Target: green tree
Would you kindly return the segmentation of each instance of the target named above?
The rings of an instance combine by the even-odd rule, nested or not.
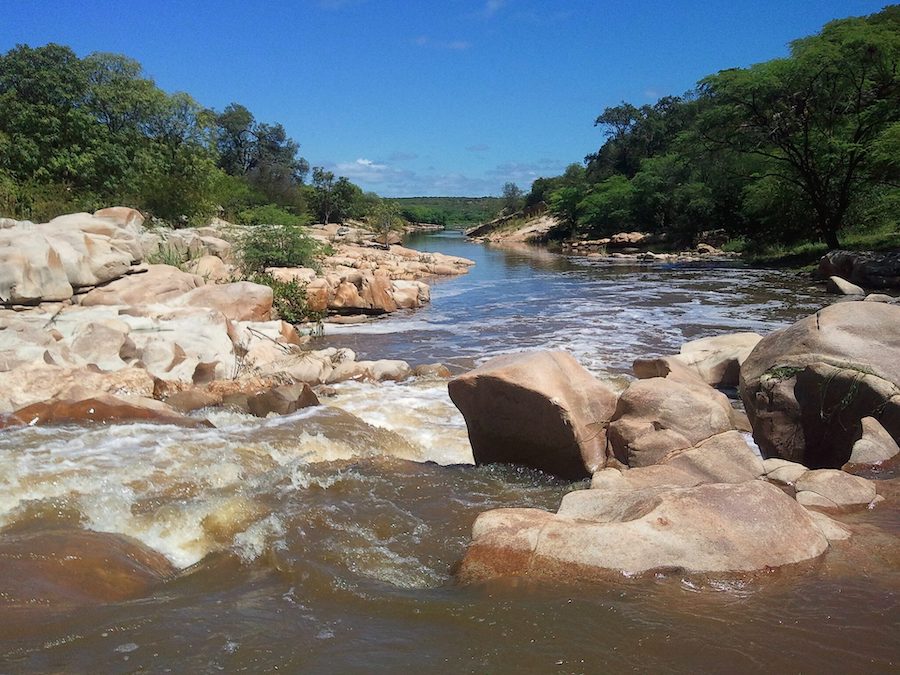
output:
[[[828,23],[820,34],[792,42],[790,58],[773,60],[744,69],[727,70],[701,81],[701,92],[711,103],[701,120],[704,138],[711,148],[728,150],[765,159],[765,166],[756,179],[765,179],[763,186],[777,185],[778,195],[791,195],[812,215],[811,224],[818,236],[831,247],[839,247],[838,233],[847,223],[846,216],[886,170],[873,161],[878,146],[900,118],[900,7],[894,6],[870,17],[848,19]],[[769,203],[785,203],[781,198]],[[771,187],[762,192],[773,194]]]
[[[504,211],[508,213],[513,213],[521,208],[523,200],[523,191],[513,182],[508,182],[503,185],[502,195],[504,206]]]

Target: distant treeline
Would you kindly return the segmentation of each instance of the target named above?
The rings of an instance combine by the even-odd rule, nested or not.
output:
[[[504,199],[499,197],[410,197],[393,199],[399,210],[399,215],[408,221],[439,224],[449,228],[464,228],[490,220],[504,207]]]
[[[94,53],[80,59],[69,47],[50,44],[37,48],[21,45],[0,56],[0,215],[41,220],[66,212],[94,209],[113,204],[128,204],[173,224],[197,222],[216,214],[245,223],[301,224],[314,220],[335,222],[377,211],[378,197],[321,168],[312,168],[299,154],[299,144],[287,135],[282,124],[259,122],[247,108],[235,102],[219,112],[205,108],[186,93],[167,94],[145,75],[139,62],[118,54]]]
[[[636,106],[628,103],[606,109],[594,122],[604,131],[606,142],[582,164],[572,164],[562,176],[535,180],[525,204],[544,202],[568,227],[569,234],[604,235],[633,228],[667,233],[678,241],[691,241],[702,231],[722,228],[753,243],[790,243],[819,240],[837,248],[839,233],[849,228],[897,232],[900,209],[900,6],[893,5],[872,16],[832,21],[819,34],[792,42],[789,56],[740,69],[725,70],[701,80],[695,89],[682,96],[665,96],[653,105]]]

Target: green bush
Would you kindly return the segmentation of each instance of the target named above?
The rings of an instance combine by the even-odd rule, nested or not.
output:
[[[273,294],[273,306],[282,320],[294,324],[305,322],[318,322],[323,318],[320,312],[311,311],[307,301],[306,286],[295,280],[285,282],[276,279],[270,275],[263,273],[257,273],[249,279],[255,283],[262,284],[272,288]]]
[[[243,225],[258,226],[269,225],[292,226],[304,225],[308,223],[308,217],[302,216],[298,216],[274,204],[267,204],[265,205],[249,208],[242,211],[238,214],[238,222]]]
[[[297,226],[260,225],[250,229],[239,246],[239,253],[244,270],[247,274],[262,273],[267,267],[307,267],[318,268],[317,257],[328,253],[327,248],[305,233]]]

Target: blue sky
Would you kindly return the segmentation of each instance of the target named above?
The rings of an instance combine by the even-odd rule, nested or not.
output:
[[[605,107],[627,100],[638,105],[683,92],[708,73],[786,55],[789,41],[818,31],[830,19],[876,12],[887,2],[860,0],[559,0],[555,2],[531,0],[313,0],[279,1],[99,0],[0,0],[0,52],[24,42],[33,46],[54,42],[70,45],[80,56],[96,51],[125,53],[141,62],[147,74],[167,91],[187,91],[202,104],[220,110],[233,100],[247,106],[261,122],[282,122],[312,165],[323,165],[384,196],[497,194],[507,180],[527,189],[534,177],[554,175],[598,148],[603,138],[592,122]]]

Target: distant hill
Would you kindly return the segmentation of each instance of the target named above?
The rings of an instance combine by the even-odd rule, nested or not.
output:
[[[392,199],[399,207],[401,216],[410,221],[442,224],[448,228],[463,229],[494,219],[503,206],[503,199],[499,197],[409,197]]]

